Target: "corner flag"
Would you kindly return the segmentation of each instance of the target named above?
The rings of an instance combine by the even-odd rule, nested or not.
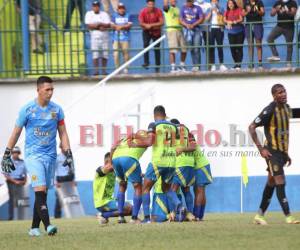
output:
[[[247,159],[245,155],[246,154],[242,154],[241,163],[241,168],[242,180],[245,187],[247,186],[248,182],[248,172]]]

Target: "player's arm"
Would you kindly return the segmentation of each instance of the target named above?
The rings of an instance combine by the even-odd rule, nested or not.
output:
[[[109,173],[114,171],[113,168],[112,164],[110,163],[105,164],[102,168],[101,166],[96,169],[97,174],[101,177],[103,177]]]
[[[6,148],[2,159],[1,164],[2,171],[6,173],[10,173],[12,171],[10,170],[15,170],[15,167],[11,159],[11,151],[12,149],[16,144],[22,132],[22,126],[15,126],[15,127],[10,137]]]
[[[273,155],[265,148],[261,145],[261,143],[258,138],[256,131],[257,126],[258,127],[254,122],[250,124],[249,128],[249,132],[253,141],[257,147],[262,157],[267,159],[271,156]]]
[[[65,153],[66,159],[64,163],[63,162],[63,166],[68,166],[69,168],[69,174],[74,174],[74,161],[72,153],[70,146],[69,136],[68,135],[65,124],[63,118],[60,122],[59,120],[58,131],[61,142],[62,148]]]
[[[197,149],[196,148],[197,145],[194,137],[193,134],[189,133],[188,144],[188,146],[186,147],[180,147],[176,149],[176,154],[177,156],[184,152],[193,152]]]
[[[16,144],[22,132],[22,127],[15,126],[15,127],[9,139],[7,146],[8,149],[12,149]]]
[[[128,137],[128,146],[134,148],[145,148],[149,147],[149,144],[147,140],[148,140],[148,135],[146,131],[143,134],[139,133],[132,134],[132,135]],[[146,134],[147,136],[145,136]]]
[[[253,141],[257,147],[260,153],[263,158],[267,159],[272,155],[269,151],[269,150],[264,147],[259,140],[256,132],[256,128],[259,127],[264,126],[268,126],[271,116],[272,112],[272,108],[269,106],[265,108],[259,115],[249,126],[249,132]]]

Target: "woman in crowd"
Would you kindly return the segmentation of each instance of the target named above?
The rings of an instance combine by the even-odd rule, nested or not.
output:
[[[228,36],[231,52],[235,65],[234,64],[234,69],[238,70],[241,68],[241,64],[243,57],[243,46],[245,35],[244,36],[243,16],[243,12],[241,8],[239,8],[235,0],[228,0],[227,5],[227,11],[225,11],[224,16],[224,21],[226,25],[226,27],[228,31]]]

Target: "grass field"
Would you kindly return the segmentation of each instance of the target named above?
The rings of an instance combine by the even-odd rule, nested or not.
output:
[[[89,218],[69,220],[53,220],[52,223],[57,225],[59,229],[59,233],[55,236],[51,237],[44,235],[39,238],[30,238],[27,234],[27,230],[30,225],[30,221],[0,222],[0,249],[62,249],[66,250],[73,249],[131,249],[137,249],[141,250],[148,249],[157,250],[190,249],[239,249],[243,250],[248,249],[275,249],[279,250],[288,249],[300,249],[300,225],[285,225],[284,218],[281,213],[270,213],[267,217],[269,224],[268,226],[259,226],[252,224],[253,214],[208,214],[205,221],[201,222],[187,223],[168,223],[158,224],[136,225],[125,224],[119,225],[115,221],[111,221],[109,225],[100,227],[95,218]],[[300,213],[294,215],[300,219]]]

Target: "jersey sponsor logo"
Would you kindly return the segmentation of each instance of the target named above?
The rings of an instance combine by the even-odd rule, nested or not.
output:
[[[37,176],[36,175],[32,175],[31,180],[33,181],[37,181]]]
[[[50,136],[50,132],[48,131],[40,131],[42,130],[38,127],[36,128],[34,128],[34,135],[40,137],[46,137]]]
[[[279,171],[279,166],[275,164],[273,166],[274,173],[275,172]]]

